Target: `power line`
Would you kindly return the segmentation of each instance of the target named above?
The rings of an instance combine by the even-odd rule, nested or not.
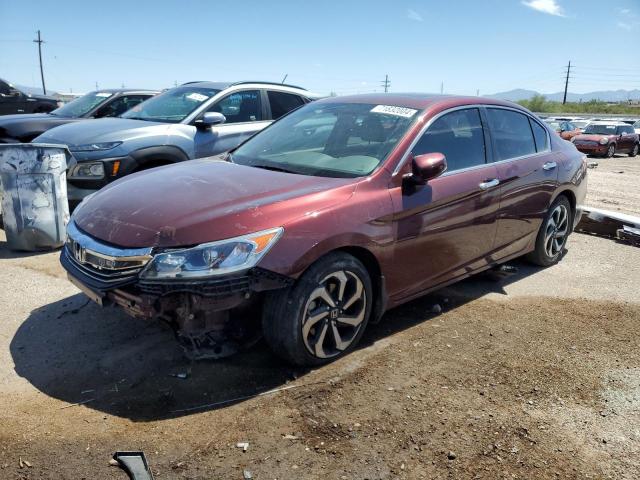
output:
[[[41,47],[44,42],[41,38],[41,34],[39,29],[37,32],[38,37],[35,41],[34,39],[33,42],[38,44],[39,61],[41,74],[42,86],[43,90],[43,94],[46,95],[46,90],[43,69],[42,56]]]

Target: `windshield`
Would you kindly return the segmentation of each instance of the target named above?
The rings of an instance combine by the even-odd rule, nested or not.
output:
[[[82,117],[112,96],[114,93],[95,91],[97,92],[92,92],[73,100],[59,108],[52,111],[51,113],[58,116],[73,118]]]
[[[589,123],[588,121],[574,121],[573,124],[578,128],[582,128],[586,127]]]
[[[640,120],[638,121],[636,121],[633,125],[634,128],[640,128]]]
[[[614,135],[616,132],[616,125],[608,124],[591,124],[586,127],[583,133],[588,134],[610,135]]]
[[[315,104],[311,103],[293,112],[258,134],[234,151],[232,161],[239,164],[308,175],[334,177],[357,177],[369,174],[384,160],[406,132],[417,116],[418,110],[385,105],[342,103]]]
[[[217,89],[188,86],[183,86],[169,90],[138,105],[120,116],[124,118],[172,123],[179,123],[200,106],[204,102],[221,91]]]

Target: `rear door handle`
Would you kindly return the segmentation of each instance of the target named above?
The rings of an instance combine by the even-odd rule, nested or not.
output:
[[[492,179],[486,181],[479,184],[480,189],[485,190],[497,186],[501,182],[497,179]]]
[[[557,167],[557,163],[555,162],[545,162],[542,168],[546,171],[549,171],[554,169]]]

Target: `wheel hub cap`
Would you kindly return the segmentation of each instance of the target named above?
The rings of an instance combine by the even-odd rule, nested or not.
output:
[[[551,258],[556,256],[563,250],[569,231],[569,216],[568,211],[565,205],[560,204],[555,207],[551,213],[546,225],[544,243],[545,253]]]
[[[313,355],[319,358],[330,358],[338,355],[351,345],[361,329],[365,317],[367,305],[366,293],[362,282],[354,273],[347,271],[336,271],[326,276],[311,293],[305,305],[302,327],[302,336],[306,349]]]

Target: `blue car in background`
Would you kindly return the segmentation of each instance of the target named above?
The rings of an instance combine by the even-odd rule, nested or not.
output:
[[[317,96],[300,87],[264,82],[219,83],[215,82],[190,82],[174,88],[141,103],[117,118],[107,118],[56,127],[35,138],[32,143],[62,144],[67,145],[76,162],[67,171],[69,203],[73,207],[86,197],[114,180],[134,172],[187,160],[215,155],[230,150],[283,115],[317,98]]]

